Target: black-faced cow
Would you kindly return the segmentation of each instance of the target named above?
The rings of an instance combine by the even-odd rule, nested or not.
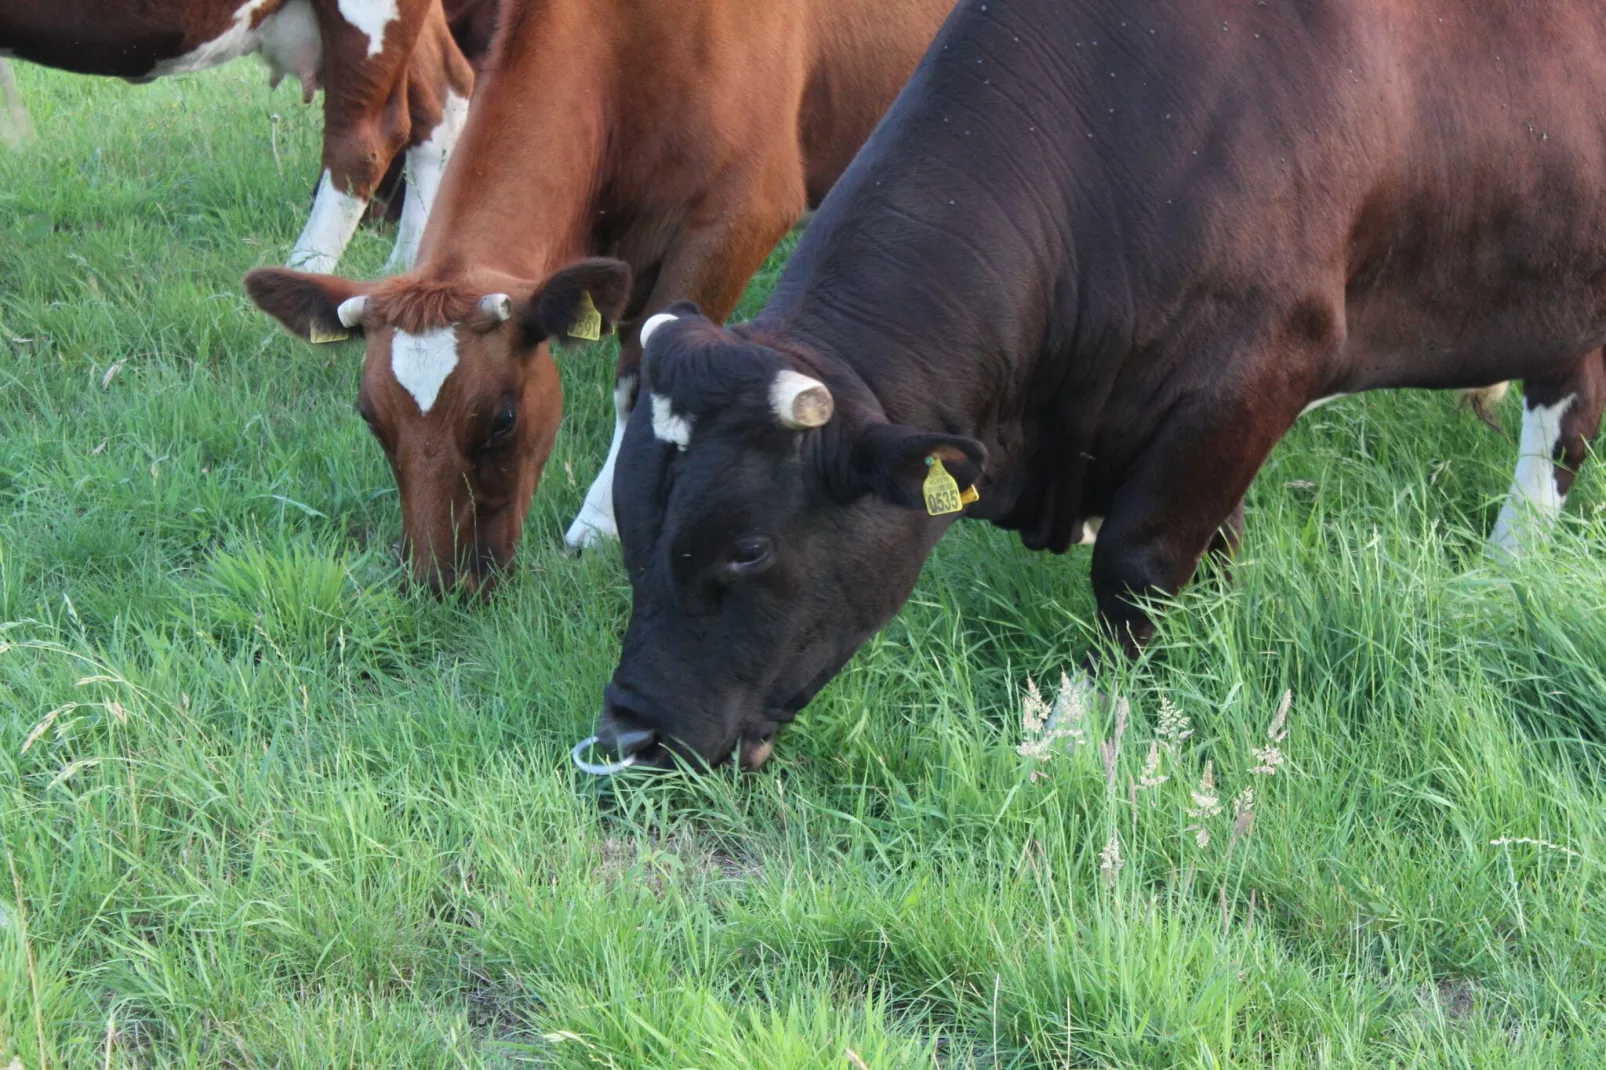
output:
[[[647,324],[642,388],[619,454],[614,496],[634,607],[598,729],[602,740],[646,763],[665,761],[666,746],[711,762],[738,750],[748,766],[767,757],[773,736],[902,605],[930,548],[960,514],[1019,531],[1027,547],[1061,551],[1096,534],[1091,575],[1102,620],[1133,653],[1153,634],[1142,596],[1178,590],[1210,546],[1236,542],[1245,491],[1271,448],[1306,408],[1337,395],[1390,387],[1466,388],[1523,378],[1527,401],[1516,481],[1492,542],[1508,552],[1538,534],[1559,509],[1606,401],[1606,7],[1589,0],[1517,6],[1485,0],[1329,0],[1263,5],[1218,2],[967,0],[957,9],[891,111],[815,217],[762,314],[728,330],[684,308]]]
[[[287,74],[300,82],[307,102],[320,86],[324,91],[323,171],[309,218],[288,259],[290,266],[317,271],[332,269],[349,242],[380,179],[395,158],[405,149],[410,180],[389,270],[403,270],[412,263],[448,157],[466,117],[474,74],[449,32],[440,0],[174,0],[168,4],[122,3],[111,0],[7,0],[0,8],[0,53],[79,73],[121,77],[135,82],[206,69],[255,52],[269,65],[274,85]]]

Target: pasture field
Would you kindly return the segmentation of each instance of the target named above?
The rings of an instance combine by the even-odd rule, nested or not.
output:
[[[1500,409],[1504,438],[1434,394],[1347,398],[1305,417],[1254,486],[1240,564],[1175,599],[1151,656],[1105,681],[1128,700],[1125,722],[1096,711],[1043,762],[1019,754],[1029,676],[1048,700],[1091,642],[1087,554],[1032,555],[1005,533],[961,524],[937,550],[908,608],[802,716],[760,774],[588,780],[567,766],[567,747],[591,730],[629,605],[616,547],[569,560],[559,546],[612,430],[608,345],[561,352],[569,413],[510,582],[486,605],[434,600],[398,588],[396,494],[380,452],[353,411],[360,347],[303,347],[247,305],[237,282],[251,265],[280,263],[302,223],[315,175],[319,114],[242,64],[139,88],[18,67],[40,140],[0,158],[0,1056],[26,1067],[1579,1067],[1606,1064],[1606,474],[1589,469],[1551,546],[1508,568],[1481,555],[1515,459],[1516,400]],[[388,238],[366,231],[346,260],[353,274],[377,272]],[[760,304],[779,258],[747,295],[748,312]]]

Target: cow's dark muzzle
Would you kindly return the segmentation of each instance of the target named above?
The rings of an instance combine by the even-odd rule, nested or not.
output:
[[[632,706],[627,697],[615,684],[610,683],[604,691],[604,709],[598,725],[597,744],[617,761],[633,759],[638,763],[645,763],[661,750],[658,733]]]

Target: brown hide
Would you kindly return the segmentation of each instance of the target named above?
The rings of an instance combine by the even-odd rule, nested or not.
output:
[[[456,328],[456,362],[428,413],[394,375],[390,310],[409,309],[411,328],[421,328],[407,290],[455,290],[464,308],[491,293],[505,293],[521,309],[554,270],[586,254],[616,257],[633,269],[635,283],[624,311],[618,376],[628,385],[640,360],[637,333],[643,318],[681,299],[695,300],[709,315],[724,319],[772,247],[830,187],[896,94],[947,13],[950,0],[697,0],[671,5],[622,0],[506,0],[500,13],[501,27],[411,275],[387,281],[368,309],[362,401],[397,475],[414,574],[437,584],[479,584],[511,559],[555,433],[561,406],[557,378],[547,347],[510,328]],[[509,398],[520,412],[513,445],[491,470],[478,461],[490,412]],[[291,316],[259,293],[283,294],[262,272],[248,287],[263,308],[294,328]]]
[[[337,0],[309,0],[322,43],[320,68],[293,73],[302,78],[308,100],[319,85],[325,90],[323,162],[338,189],[356,198],[369,199],[389,165],[406,147],[426,142],[440,122],[448,90],[468,98],[474,74],[451,37],[440,0],[396,0],[396,16],[384,27],[381,52],[371,57],[369,37],[341,14]],[[145,81],[164,73],[164,66],[224,41],[251,0],[175,0],[162,4],[118,2],[114,0],[6,0],[0,7],[0,53],[75,72]],[[248,15],[248,26],[254,30],[285,10],[291,0],[265,0]],[[455,13],[495,0],[453,0]],[[234,58],[224,54],[211,62],[191,58],[192,70]]]

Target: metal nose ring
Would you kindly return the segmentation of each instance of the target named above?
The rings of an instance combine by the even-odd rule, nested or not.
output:
[[[637,758],[635,754],[628,755],[622,759],[611,763],[592,763],[582,757],[583,752],[598,742],[599,737],[594,735],[581,741],[572,749],[571,758],[576,767],[583,772],[595,776],[607,776],[616,774],[636,764]]]

